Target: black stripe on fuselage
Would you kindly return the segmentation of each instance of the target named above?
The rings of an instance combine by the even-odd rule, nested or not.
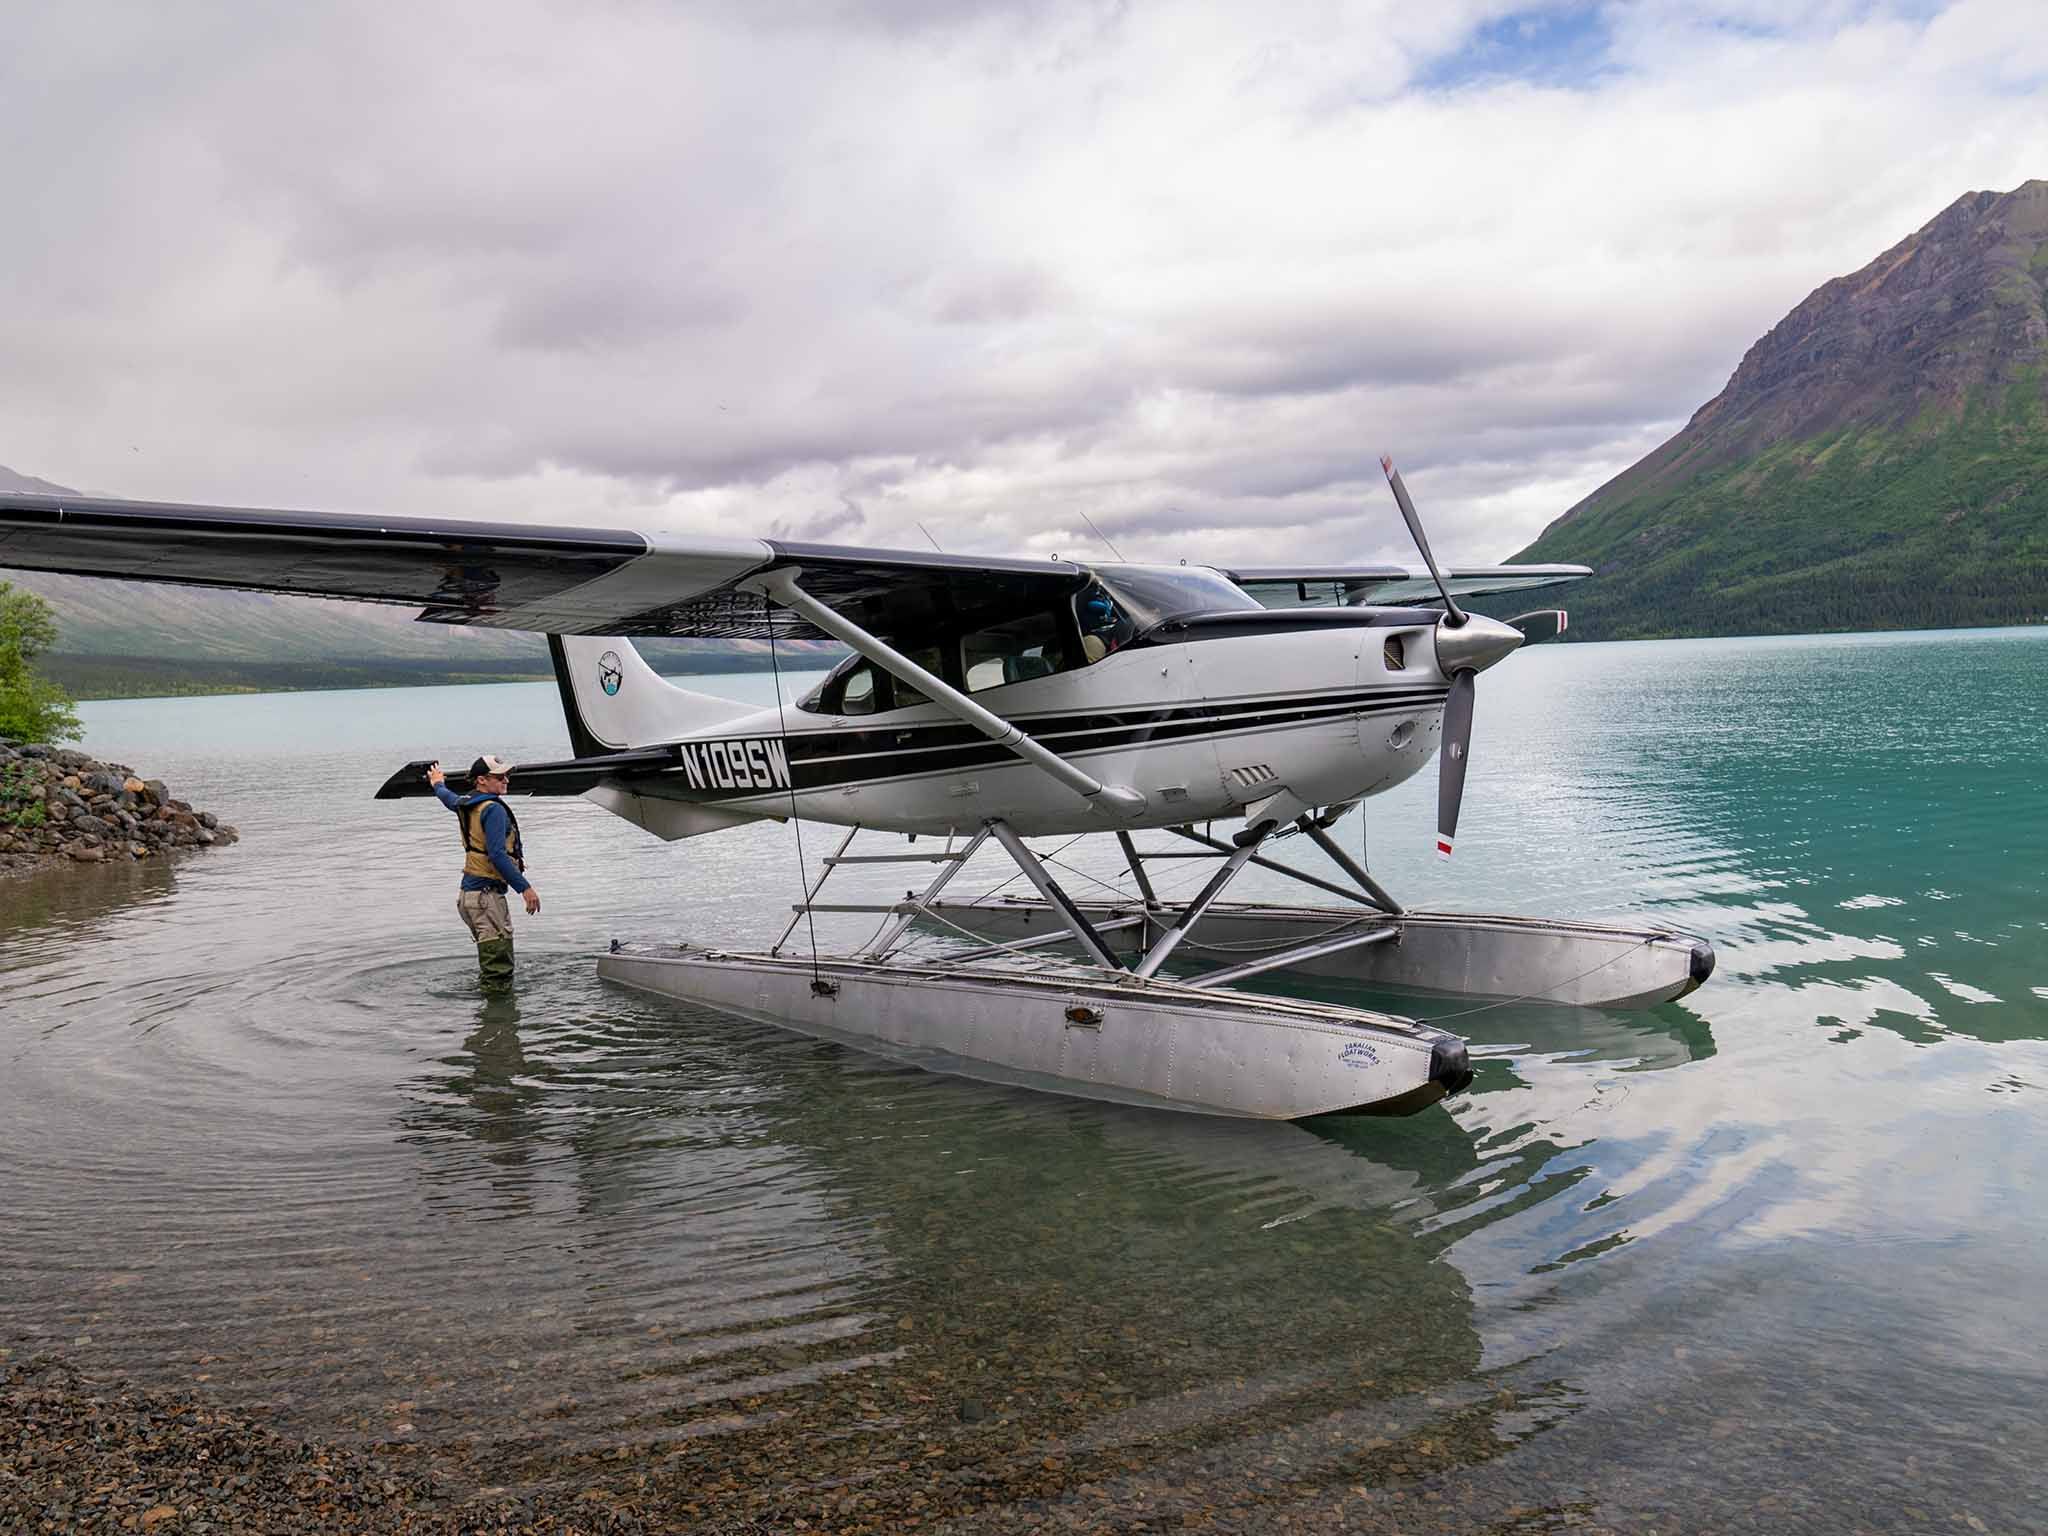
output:
[[[1049,749],[1076,756],[1156,743],[1193,741],[1263,731],[1288,730],[1370,715],[1399,714],[1440,706],[1448,690],[1439,688],[1368,690],[1175,707],[1017,720]],[[1012,751],[966,726],[938,725],[872,730],[793,733],[778,739],[786,751],[789,778],[797,792],[1007,764],[1016,760]],[[722,786],[685,777],[691,799],[755,794],[759,783]],[[673,769],[660,777],[670,780],[685,776]],[[776,738],[734,737],[741,743]]]
[[[1441,685],[1399,689],[1322,690],[1289,696],[1268,694],[1236,700],[1206,700],[1194,704],[1101,710],[1082,713],[1005,716],[1047,746],[1062,738],[1115,732],[1123,745],[1155,738],[1158,732],[1187,721],[1211,722],[1300,710],[1351,711],[1388,705],[1425,706],[1442,702],[1448,690]],[[947,722],[790,732],[787,736],[791,764],[852,756],[866,756],[987,743],[985,735],[969,725]]]

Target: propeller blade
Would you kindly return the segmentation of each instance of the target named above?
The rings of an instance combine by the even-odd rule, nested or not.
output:
[[[1412,537],[1444,601],[1446,610],[1454,626],[1464,624],[1466,616],[1451,597],[1425,535],[1422,524],[1398,472],[1393,466],[1390,455],[1382,455],[1381,464]]]
[[[1477,674],[1468,668],[1455,673],[1445,704],[1440,759],[1437,853],[1440,859],[1450,859],[1466,780]]]

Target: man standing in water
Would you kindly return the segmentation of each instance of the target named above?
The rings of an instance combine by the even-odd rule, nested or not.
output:
[[[448,788],[439,762],[430,765],[427,775],[438,799],[459,817],[465,857],[457,908],[476,942],[480,977],[487,991],[509,988],[514,974],[514,949],[507,888],[519,893],[530,916],[540,911],[540,896],[524,876],[523,850],[516,818],[503,800],[510,765],[488,753],[471,764],[472,795],[459,797]]]

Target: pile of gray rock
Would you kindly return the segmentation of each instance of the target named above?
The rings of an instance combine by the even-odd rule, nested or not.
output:
[[[102,762],[74,750],[0,740],[0,874],[19,873],[61,859],[87,863],[158,858],[176,849],[230,843],[237,839],[236,829],[172,796],[161,780],[143,780],[124,764]]]

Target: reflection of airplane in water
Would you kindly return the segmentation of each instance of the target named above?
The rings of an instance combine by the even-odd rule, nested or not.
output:
[[[1104,1479],[1198,1487],[1271,1457],[1270,1436],[1287,1436],[1294,1488],[1402,1481],[1436,1468],[1451,1443],[1470,1461],[1506,1450],[1543,1395],[1491,1380],[1474,1389],[1482,1352],[1466,1277],[1443,1257],[1476,1160],[1470,1137],[1448,1117],[1301,1127],[1068,1103],[987,1085],[935,1081],[834,1048],[631,1004],[575,1031],[531,1031],[521,1047],[489,1020],[424,1083],[403,1116],[431,1178],[452,1158],[493,1179],[448,1131],[466,1126],[501,1173],[508,1129],[533,1143],[517,1177],[563,1186],[521,1224],[521,1244],[550,1255],[571,1292],[576,1341],[549,1355],[552,1389],[578,1398],[574,1419],[529,1428],[536,1458],[568,1445],[673,1444],[678,1475],[748,1463],[796,1509],[849,1485],[874,1494],[873,1519],[1052,1496]],[[506,1093],[511,1080],[546,1083],[546,1094]]]
[[[1490,1064],[1531,1056],[1565,1058],[1584,1063],[1610,1063],[1620,1071],[1656,1071],[1710,1058],[1716,1051],[1708,1021],[1684,1002],[1668,1002],[1653,1008],[1627,1011],[1567,1005],[1544,1000],[1512,999],[1475,1006],[1469,999],[1426,997],[1363,985],[1317,980],[1314,993],[1363,1008],[1387,1007],[1398,1001],[1414,1017],[1458,1030],[1471,1046],[1475,1071],[1483,1076]],[[1274,990],[1285,993],[1302,984],[1291,980],[1274,983]]]

